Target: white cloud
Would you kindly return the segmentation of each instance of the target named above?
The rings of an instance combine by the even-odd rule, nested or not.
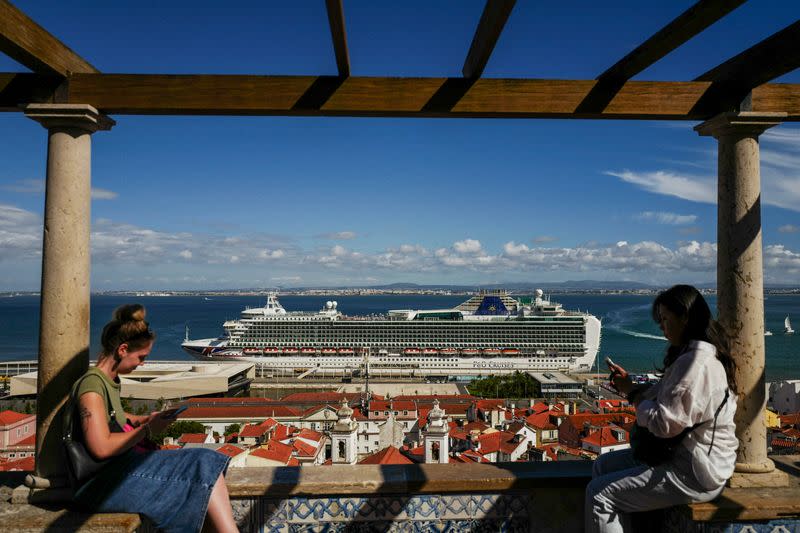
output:
[[[456,252],[463,254],[478,254],[482,252],[481,244],[478,240],[470,239],[469,238],[462,241],[458,241],[454,243],[453,247]]]
[[[0,204],[0,261],[23,261],[41,257],[43,227],[41,217],[34,213],[8,204]]]
[[[316,237],[319,238],[331,240],[352,240],[356,238],[357,234],[352,231],[339,231],[341,232],[326,233],[317,235]]]
[[[0,190],[4,190],[17,193],[28,194],[41,194],[45,193],[46,187],[46,181],[43,179],[23,179],[8,185],[1,186]],[[91,188],[91,198],[97,200],[107,200],[118,198],[118,193],[106,189],[98,188]]]
[[[781,226],[778,228],[778,232],[783,233],[796,233],[800,232],[800,226],[798,226],[790,224],[786,224],[786,225]]]
[[[284,258],[287,254],[281,249],[276,249],[274,250],[263,250],[259,252],[258,256],[259,258],[268,260]]]
[[[639,220],[654,221],[660,224],[669,225],[683,225],[694,224],[697,220],[697,215],[684,215],[668,212],[662,212],[644,211],[634,217]]]
[[[186,250],[182,250],[179,254],[179,256],[185,259],[191,259],[193,255],[191,251],[187,249]]]
[[[13,184],[1,186],[0,189],[16,193],[31,194],[40,194],[45,192],[45,180],[41,179],[25,179],[16,181]]]
[[[106,189],[96,188],[91,188],[91,198],[95,200],[112,200],[118,198],[118,193]]]
[[[695,202],[710,203],[716,203],[716,180],[709,177],[702,177],[687,175],[680,175],[669,171],[635,172],[627,170],[619,172],[606,170],[605,174],[617,177],[628,183],[636,185],[643,189],[654,193],[672,196]]]

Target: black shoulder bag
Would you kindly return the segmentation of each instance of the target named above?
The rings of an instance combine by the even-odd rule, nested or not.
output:
[[[80,383],[87,375],[83,375],[76,383],[72,390],[65,413],[63,442],[66,456],[67,471],[72,487],[76,488],[85,483],[107,464],[112,460],[97,460],[91,455],[82,441],[73,437],[73,435],[83,434],[81,430],[75,431],[75,422],[73,415],[78,403],[76,396]],[[115,412],[106,405],[110,417],[109,429],[112,433],[123,432],[115,417]]]
[[[635,423],[630,434],[630,442],[633,453],[635,459],[650,466],[657,466],[672,460],[680,444],[686,435],[708,421],[704,421],[686,428],[676,436],[665,438],[658,437],[646,428]],[[723,400],[717,409],[713,418],[714,424],[711,444],[709,448],[709,456],[713,447],[717,419],[728,398],[730,392],[726,388]]]

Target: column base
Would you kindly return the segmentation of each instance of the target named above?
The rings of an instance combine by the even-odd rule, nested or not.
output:
[[[727,481],[727,486],[731,488],[758,488],[785,487],[789,487],[789,477],[786,472],[776,469],[770,472],[756,473],[749,473],[735,472],[731,478]]]

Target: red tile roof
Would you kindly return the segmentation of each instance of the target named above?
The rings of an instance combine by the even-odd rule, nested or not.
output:
[[[553,430],[557,427],[551,423],[550,418],[551,413],[548,411],[543,411],[545,412],[540,412],[529,415],[525,420],[528,425],[534,428],[544,430]]]
[[[311,445],[300,439],[297,439],[292,442],[292,447],[297,453],[297,455],[305,457],[311,457],[315,456],[317,452],[317,448]]]
[[[0,412],[0,426],[5,426],[17,423],[21,421],[25,420],[29,418],[35,418],[35,415],[31,414],[27,414],[15,412],[10,410],[7,410]]]
[[[303,438],[309,440],[317,442],[321,441],[325,436],[321,433],[310,429],[304,428],[296,435],[299,438]]]
[[[241,428],[239,434],[239,438],[258,438],[262,437],[270,431],[274,424],[266,425],[262,424],[248,424]]]
[[[35,466],[35,458],[32,456],[13,461],[0,461],[0,471],[6,471],[4,472],[15,471],[33,471]]]
[[[360,464],[415,464],[411,460],[406,457],[395,447],[390,445],[374,454],[367,457],[358,463]]]
[[[624,432],[623,440],[619,441],[612,430],[612,427],[607,426],[601,428],[598,430],[583,438],[582,441],[598,447],[609,446],[615,446],[629,443],[628,432],[623,430],[620,428],[613,428]]]
[[[800,413],[794,413],[792,414],[779,415],[781,426],[791,425],[800,425]]]
[[[183,444],[194,443],[203,443],[206,441],[207,435],[206,433],[183,433],[178,440],[178,442]]]
[[[399,400],[395,399],[392,403],[392,408],[399,411],[406,410],[416,410],[417,407],[415,402],[410,400]]]
[[[35,432],[27,437],[16,443],[10,446],[12,448],[17,447],[35,446],[36,442],[36,436]]]
[[[266,445],[255,450],[250,453],[251,456],[259,457],[287,464],[292,455],[293,448],[290,446],[274,440],[270,440]]]
[[[233,419],[237,418],[252,419],[264,419],[272,417],[299,417],[301,412],[299,409],[281,405],[270,405],[266,406],[222,406],[190,407],[182,414],[181,419],[204,418],[210,418]]]
[[[226,444],[216,449],[216,451],[222,454],[230,457],[234,457],[244,452],[244,450],[236,446],[230,444]]]
[[[479,451],[483,454],[493,453],[499,451],[509,454],[516,450],[522,444],[519,442],[514,442],[515,434],[504,431],[497,431],[495,432],[481,434],[478,438],[480,445]]]

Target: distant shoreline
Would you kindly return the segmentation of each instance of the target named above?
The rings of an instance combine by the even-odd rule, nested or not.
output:
[[[480,290],[426,289],[383,289],[361,288],[315,288],[311,289],[282,289],[274,291],[281,295],[302,296],[377,296],[381,295],[446,296],[468,296],[478,294]],[[268,289],[233,289],[229,290],[181,290],[143,291],[125,290],[92,292],[91,295],[107,296],[146,297],[225,296],[265,296],[273,290]],[[653,296],[660,292],[663,288],[641,289],[617,289],[601,288],[593,289],[547,288],[546,293],[562,295],[630,295]],[[764,295],[800,295],[800,288],[766,288]],[[40,296],[39,291],[0,291],[0,298],[10,298],[24,296]],[[509,295],[528,295],[533,293],[536,288],[508,290]],[[715,295],[717,289],[701,289],[702,294]]]

